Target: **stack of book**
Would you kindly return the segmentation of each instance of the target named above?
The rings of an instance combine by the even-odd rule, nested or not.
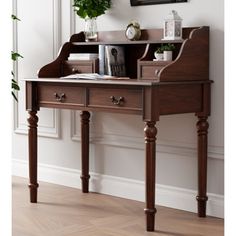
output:
[[[98,53],[70,53],[70,56],[69,54],[68,60],[90,60],[97,59],[98,57]]]

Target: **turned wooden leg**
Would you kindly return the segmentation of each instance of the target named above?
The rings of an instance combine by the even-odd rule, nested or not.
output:
[[[209,125],[207,121],[207,116],[200,116],[199,115],[197,124],[198,134],[198,194],[196,198],[198,202],[198,216],[201,217],[205,217],[206,215],[206,203],[208,199],[207,194],[206,196],[207,186],[207,142],[208,129]]]
[[[89,173],[89,123],[90,113],[87,111],[82,111],[80,117],[81,115],[81,150],[82,156],[81,154],[82,164],[82,172],[81,176],[82,184],[82,192],[84,193],[88,193],[89,189],[89,180],[90,176]]]
[[[37,179],[37,124],[38,122],[37,111],[29,111],[28,126],[29,127],[28,134],[29,157],[29,180],[30,198],[30,202],[35,203],[37,202],[37,190],[38,186]]]
[[[155,221],[155,215],[156,211],[155,204],[155,174],[156,144],[156,138],[157,130],[155,126],[155,122],[146,122],[146,125],[144,129],[145,134],[146,154],[146,207],[144,210],[146,214],[146,230],[149,231],[154,231]]]

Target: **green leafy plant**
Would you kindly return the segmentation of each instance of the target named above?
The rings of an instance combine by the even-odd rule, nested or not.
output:
[[[173,51],[175,48],[174,44],[169,43],[167,44],[162,44],[161,46],[157,48],[155,52],[158,53],[163,53],[165,51]]]
[[[163,53],[163,48],[162,47],[158,47],[155,52],[158,53]]]
[[[12,14],[11,17],[13,20],[17,20],[20,21],[20,19],[16,16]]]
[[[16,101],[18,101],[17,97],[15,93],[15,92],[20,90],[20,88],[17,81],[15,79],[15,75],[13,71],[11,71],[11,74],[13,78],[12,77],[11,83],[12,81],[11,86],[11,93],[13,97]],[[17,52],[11,51],[11,58],[13,62],[17,61],[19,57],[20,58],[22,58],[24,57]],[[12,14],[11,17],[13,21],[20,21],[20,19],[16,16]]]
[[[111,0],[74,0],[74,2],[73,6],[75,9],[77,15],[84,19],[85,18],[92,18],[100,16],[100,15],[105,14],[105,11],[109,9],[111,6]]]
[[[175,48],[174,44],[169,43],[165,45],[162,45],[162,50],[165,51],[173,51]]]
[[[11,55],[11,59],[14,61],[16,61],[19,57],[23,58],[24,57],[19,54],[20,53],[14,52],[12,50]]]

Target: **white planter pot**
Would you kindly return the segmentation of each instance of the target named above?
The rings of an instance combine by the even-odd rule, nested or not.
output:
[[[172,61],[172,56],[173,52],[171,51],[164,51],[163,54],[164,61]]]
[[[163,53],[156,53],[155,51],[154,55],[157,61],[158,60],[163,60]]]

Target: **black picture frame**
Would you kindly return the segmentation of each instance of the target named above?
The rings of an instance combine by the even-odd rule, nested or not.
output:
[[[187,0],[130,0],[131,6],[147,5],[162,4],[174,3],[178,3],[187,2]]]

